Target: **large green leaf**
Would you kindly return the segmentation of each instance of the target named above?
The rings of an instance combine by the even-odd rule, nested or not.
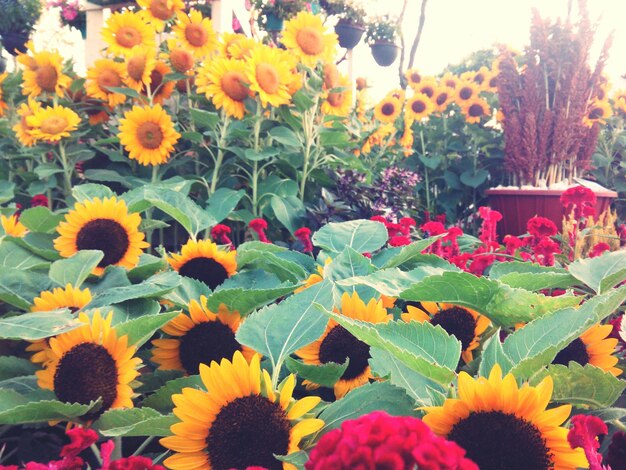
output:
[[[387,242],[388,236],[387,230],[384,225],[378,222],[366,220],[356,220],[352,221],[337,223],[329,223],[313,234],[312,240],[314,244],[329,252],[338,253],[342,252],[347,246],[359,253],[374,252],[380,248]]]
[[[422,256],[422,252],[430,246],[442,236],[435,236],[414,242],[401,248],[400,252],[386,262],[382,267],[383,269],[390,268],[399,267],[414,260]]]
[[[98,184],[90,183],[85,184],[77,185],[72,188],[72,195],[77,202],[82,202],[85,200],[90,200],[96,198],[96,197],[102,199],[111,197],[115,195],[111,189],[106,186]]]
[[[16,377],[26,376],[34,374],[37,368],[32,362],[26,359],[13,356],[0,356],[0,380],[4,381],[4,380]]]
[[[10,240],[31,252],[39,256],[48,260],[56,260],[60,258],[58,251],[54,248],[53,241],[56,235],[45,233],[31,232],[20,238],[12,238]]]
[[[39,206],[24,210],[20,217],[20,222],[32,232],[38,232],[49,233],[53,232],[64,217],[63,215],[52,213],[47,207]]]
[[[504,351],[500,338],[500,329],[497,329],[490,338],[484,342],[478,371],[480,376],[488,377],[493,367],[497,364],[499,365],[503,373],[506,374],[510,371],[514,364]]]
[[[343,375],[349,364],[349,358],[343,364],[339,364],[331,362],[319,365],[307,364],[289,357],[286,359],[286,366],[292,373],[296,373],[301,378],[324,387],[328,387],[332,388],[335,384]]]
[[[442,273],[443,271],[439,268],[433,268],[425,266],[406,272],[396,268],[383,269],[366,276],[356,276],[337,281],[337,284],[342,287],[358,285],[368,286],[385,295],[393,297],[397,297],[412,286],[416,284],[426,277]]]
[[[45,338],[57,335],[71,330],[81,325],[70,312],[69,309],[61,309],[48,312],[38,312],[26,313],[11,317],[5,317],[0,320],[0,338],[5,339],[27,340],[31,341]]]
[[[0,390],[0,425],[9,425],[46,422],[48,421],[59,420],[65,421],[84,415],[92,409],[100,406],[99,402],[93,402],[86,405],[75,403],[71,404],[62,402],[55,400],[45,400],[35,401],[28,395],[24,395],[13,390]]]
[[[207,213],[215,220],[215,223],[219,223],[228,217],[233,210],[234,210],[245,193],[244,190],[235,190],[228,188],[220,188],[211,195],[208,201]]]
[[[147,315],[157,315],[161,310],[161,305],[156,299],[145,299],[141,298],[139,299],[133,299],[117,304],[110,306],[101,307],[100,311],[107,313],[112,310],[113,314],[112,324],[115,325],[120,324]]]
[[[128,274],[129,279],[135,282],[139,282],[165,269],[167,262],[162,258],[145,253],[140,256],[138,265],[129,271]]]
[[[160,314],[148,315],[143,315],[125,322],[115,325],[118,336],[128,335],[128,344],[137,346],[138,347],[145,343],[160,328],[177,316],[180,312],[174,311]]]
[[[193,376],[183,377],[168,381],[165,385],[161,387],[153,394],[148,397],[143,401],[142,406],[153,408],[161,412],[171,412],[174,406],[172,399],[172,395],[176,394],[180,394],[183,389],[187,387],[204,390],[205,388],[198,374]]]
[[[302,224],[306,212],[303,204],[298,197],[290,196],[286,196],[284,197],[273,195],[270,200],[270,204],[275,216],[292,235]]]
[[[597,293],[602,293],[623,281],[626,280],[626,250],[609,252],[594,258],[582,258],[575,261],[569,265],[569,272],[575,277],[590,287]]]
[[[298,285],[287,283],[274,288],[264,289],[249,289],[243,288],[221,289],[208,296],[207,303],[210,310],[216,312],[221,304],[226,305],[229,309],[238,311],[241,315],[245,315],[275,300],[280,297],[287,295],[293,292]]]
[[[40,292],[45,290],[49,290],[57,285],[50,280],[47,276],[39,273],[23,271],[19,269],[4,267],[0,272],[0,301],[5,302],[24,310],[29,310],[35,297],[39,296]]]
[[[6,268],[13,268],[21,270],[28,270],[45,268],[49,266],[49,260],[37,255],[31,251],[22,247],[12,238],[5,238],[0,240],[0,266],[3,270]]]
[[[506,262],[504,263],[497,263],[490,268],[489,277],[493,279],[497,279],[506,284],[512,287],[534,291],[546,289],[557,288],[565,289],[577,284],[578,280],[563,268],[541,266],[533,263],[513,262]]]
[[[211,293],[211,289],[205,284],[200,281],[187,277],[181,276],[181,282],[175,289],[163,295],[163,299],[172,302],[176,307],[183,308],[187,308],[190,301],[193,300],[199,300],[201,296],[209,296]]]
[[[175,271],[168,271],[151,277],[138,284],[113,288],[107,290],[96,295],[88,305],[87,308],[95,308],[107,305],[111,305],[132,299],[141,298],[158,298],[175,289],[181,283],[181,277]]]
[[[298,349],[318,339],[322,334],[329,319],[314,305],[319,304],[332,309],[333,303],[332,283],[325,280],[281,302],[262,309],[250,315],[237,331],[237,339],[240,343],[250,347],[269,358],[274,368],[279,368],[287,357]]]
[[[307,271],[297,262],[290,260],[282,253],[275,253],[265,250],[247,249],[242,252],[238,249],[237,258],[238,267],[251,266],[258,268],[277,275],[283,281],[298,282],[307,277]]]
[[[76,253],[71,257],[55,261],[50,268],[49,277],[60,285],[65,287],[68,283],[76,288],[81,286],[84,281],[103,258],[103,252],[98,250],[83,250]]]
[[[163,415],[154,409],[148,408],[132,408],[128,409],[111,409],[104,413],[94,424],[94,428],[103,435],[111,437],[120,436],[166,436],[171,435],[170,426],[180,420],[173,415]]]

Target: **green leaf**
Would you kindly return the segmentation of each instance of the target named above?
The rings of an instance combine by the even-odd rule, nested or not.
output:
[[[505,375],[513,368],[514,364],[504,351],[500,338],[500,329],[497,329],[490,338],[485,341],[482,348],[481,359],[478,371],[480,376],[487,377],[495,364],[500,365],[503,375]]]
[[[199,300],[202,295],[207,296],[211,295],[211,289],[200,281],[194,279],[181,276],[181,282],[175,289],[163,295],[163,299],[174,303],[176,307],[183,308],[187,308],[190,301],[193,300]]]
[[[445,401],[446,395],[446,389],[437,383],[416,372],[408,367],[400,360],[390,353],[382,349],[376,348],[371,348],[370,353],[371,357],[369,361],[371,367],[372,373],[376,376],[383,378],[389,377],[390,383],[405,390],[407,394],[413,398],[418,406],[439,406]]]
[[[378,222],[366,220],[355,220],[353,221],[327,224],[315,233],[312,238],[313,243],[325,250],[336,253],[342,252],[346,247],[350,247],[359,253],[373,252],[379,249],[387,242],[388,234],[384,225]]]
[[[315,435],[310,438],[310,442],[316,442],[319,437],[334,429],[339,428],[344,421],[355,419],[374,411],[384,411],[394,416],[412,416],[416,414],[414,401],[401,389],[387,382],[376,382],[367,384],[357,388],[348,393],[345,397],[328,405],[318,417],[326,423]]]
[[[425,266],[406,272],[396,268],[380,270],[366,276],[357,276],[337,281],[338,286],[364,285],[371,287],[380,293],[387,296],[396,297],[428,276],[432,276],[444,272],[439,268],[432,268]]]
[[[387,261],[382,267],[382,269],[399,267],[423,256],[422,252],[430,246],[442,236],[436,236],[414,242],[401,248],[400,252]]]
[[[56,166],[56,165],[48,163],[43,163],[45,164],[41,164],[34,168],[34,172],[40,180],[44,180],[56,174],[63,173],[63,169]]]
[[[29,310],[35,297],[39,296],[41,291],[49,290],[57,285],[46,276],[40,273],[30,272],[8,267],[3,267],[0,271],[0,301],[5,302],[24,310]]]
[[[35,423],[57,420],[65,421],[82,416],[91,410],[100,406],[99,402],[92,402],[86,405],[75,403],[71,404],[53,400],[29,401],[28,397],[21,394],[13,390],[0,390],[0,425],[9,425]]]
[[[181,420],[172,415],[163,415],[154,409],[148,408],[131,408],[129,409],[111,409],[105,412],[94,424],[94,428],[103,435],[110,437],[123,436],[127,437],[134,436],[166,436],[171,435],[170,426]]]
[[[167,262],[163,259],[146,253],[142,253],[139,259],[139,262],[137,266],[129,271],[128,274],[129,279],[135,282],[141,281],[165,269]]]
[[[30,361],[26,359],[13,356],[0,356],[0,380],[4,381],[4,380],[16,377],[26,376],[34,374],[38,368]]]
[[[76,288],[80,287],[85,280],[103,258],[103,252],[98,250],[81,250],[69,258],[62,259],[54,262],[50,268],[49,277],[63,287],[69,284]]]
[[[553,378],[554,387],[551,400],[555,402],[570,404],[578,407],[596,409],[607,408],[617,401],[626,387],[626,382],[617,378],[612,374],[590,364],[583,366],[575,362],[570,362],[568,366],[552,364],[548,366],[547,370],[533,379],[533,383],[539,383],[547,374]]]
[[[288,128],[283,126],[278,126],[273,128],[268,132],[269,136],[278,142],[284,145],[294,147],[300,147],[301,143],[299,138],[295,132]]]
[[[489,176],[489,172],[484,169],[480,169],[474,172],[470,170],[463,171],[460,176],[460,179],[462,183],[473,188],[477,188],[486,181]]]
[[[544,289],[559,288],[565,289],[577,284],[577,280],[563,268],[541,266],[533,263],[523,262],[503,262],[492,265],[489,272],[489,278],[496,279],[512,287],[535,291]]]
[[[157,300],[143,299],[133,299],[114,305],[101,308],[103,312],[113,311],[113,317],[112,324],[116,325],[119,323],[123,323],[136,318],[147,315],[157,315],[161,310],[161,306]]]
[[[142,97],[136,90],[124,87],[116,87],[108,86],[110,87],[106,87],[110,92],[114,93],[121,94],[128,97],[142,101]]]
[[[0,181],[0,204],[3,204],[13,199],[15,187],[15,183],[4,180],[5,181]]]
[[[7,379],[0,381],[0,389],[13,390],[22,394],[28,394],[32,397],[37,394],[36,400],[48,398],[39,395],[50,391],[43,391],[38,384],[38,378],[33,375],[28,376],[23,376]],[[48,397],[54,399],[54,393]]]
[[[181,282],[181,277],[175,271],[168,271],[151,277],[140,283],[132,285],[112,288],[97,294],[87,306],[87,308],[97,308],[103,306],[111,305],[132,299],[141,298],[156,298],[160,297],[176,288]]]
[[[270,204],[275,216],[292,235],[302,224],[303,216],[305,213],[305,208],[301,201],[297,197],[289,196],[284,197],[276,196],[272,196],[270,200]]]
[[[307,452],[303,450],[299,450],[301,451],[294,452],[290,454],[281,456],[274,454],[277,460],[289,463],[294,466],[298,470],[304,470],[306,462],[310,459]]]
[[[320,144],[324,147],[338,146],[343,147],[349,142],[349,134],[343,130],[322,129],[319,134],[320,136]]]
[[[191,117],[194,123],[198,128],[203,129],[212,129],[216,127],[220,120],[219,115],[215,112],[211,112],[203,110],[196,108],[190,108]]]
[[[455,376],[454,371],[458,364],[461,353],[461,344],[455,337],[450,335],[439,326],[435,326],[427,322],[414,322],[406,323],[402,321],[374,324],[354,319],[326,311],[328,315],[358,339],[373,347],[381,349],[389,353],[412,370],[440,384],[448,384]]]
[[[332,388],[344,373],[348,366],[349,362],[349,357],[344,364],[338,364],[333,362],[317,365],[311,364],[307,364],[289,357],[288,357],[285,363],[288,369],[293,373],[297,374],[300,378],[305,379],[324,387]]]
[[[268,289],[253,289],[245,288],[221,289],[208,296],[207,302],[208,306],[211,311],[217,312],[221,304],[225,304],[229,309],[238,311],[241,315],[245,315],[281,297],[291,293],[299,286],[289,283]]]
[[[245,251],[237,250],[237,263],[239,268],[250,266],[258,268],[277,275],[281,281],[285,281],[298,282],[307,276],[307,271],[298,263],[285,258],[281,257],[281,253],[273,253],[269,251],[263,250],[246,249]]]
[[[43,233],[31,232],[20,238],[12,238],[10,240],[33,253],[48,260],[56,260],[60,258],[58,251],[54,248],[53,241],[56,235]]]
[[[28,228],[32,232],[38,232],[49,233],[53,232],[61,221],[63,220],[64,216],[62,215],[52,213],[47,207],[39,206],[24,210],[20,217],[20,222]]]
[[[244,195],[245,194],[244,190],[235,190],[228,188],[219,188],[210,197],[208,201],[207,213],[213,218],[216,224],[221,222],[229,216],[230,214],[236,207]]]
[[[319,304],[332,309],[333,302],[332,285],[329,281],[325,280],[281,302],[262,309],[250,315],[237,331],[236,337],[239,342],[251,348],[269,358],[274,369],[279,368],[287,357],[298,349],[311,343],[321,336],[329,319],[313,304]]]
[[[39,269],[49,267],[49,261],[35,254],[19,245],[13,238],[5,238],[0,241],[0,266],[3,270],[7,268],[14,268],[21,271],[32,269]]]
[[[180,312],[175,311],[160,314],[148,315],[143,315],[125,322],[116,325],[116,329],[118,336],[128,335],[128,344],[139,347],[152,337],[156,331],[177,316]]]
[[[109,198],[115,195],[111,189],[106,186],[92,183],[87,183],[72,187],[72,195],[77,202],[81,202],[85,200],[89,200],[93,199],[97,197],[101,199]]]
[[[174,406],[172,399],[172,395],[181,393],[184,388],[188,387],[201,390],[205,390],[204,385],[199,375],[192,375],[194,376],[183,377],[168,381],[165,385],[161,387],[153,394],[148,397],[142,402],[142,406],[153,408],[161,412],[171,412]]]
[[[609,252],[594,258],[581,258],[571,263],[568,268],[571,274],[591,288],[597,293],[603,293],[626,279],[626,251],[622,250],[621,251]]]
[[[260,161],[274,157],[280,154],[280,149],[270,147],[256,151],[251,148],[245,149],[244,153],[244,157],[248,160],[253,161]]]
[[[0,339],[26,340],[33,341],[57,335],[74,329],[81,325],[70,312],[69,309],[61,309],[48,312],[32,312],[10,317],[5,317],[0,320]]]

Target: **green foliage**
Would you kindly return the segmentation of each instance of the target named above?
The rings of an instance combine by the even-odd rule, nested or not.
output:
[[[381,15],[370,20],[367,25],[366,38],[366,43],[371,44],[378,42],[384,42],[395,43],[399,34],[399,27],[397,23],[397,19],[392,17],[389,15]]]
[[[42,4],[37,0],[0,0],[0,10],[4,13],[0,17],[0,34],[13,33],[30,33],[41,14]]]

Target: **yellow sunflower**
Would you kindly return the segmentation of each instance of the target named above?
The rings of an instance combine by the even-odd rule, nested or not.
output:
[[[438,84],[437,81],[430,77],[428,78],[423,78],[420,82],[415,88],[415,93],[421,93],[425,95],[429,98],[432,99],[435,93],[438,88]]]
[[[68,108],[58,105],[52,107],[42,108],[34,112],[35,113],[26,117],[26,125],[30,128],[29,133],[35,140],[43,140],[47,142],[57,142],[65,137],[69,137],[71,132],[76,130],[81,120],[79,116],[75,112]]]
[[[416,92],[412,97],[407,100],[405,108],[407,119],[411,121],[420,121],[430,115],[434,110],[434,106],[432,100],[426,95],[422,93]]]
[[[286,47],[290,54],[292,54],[301,62],[305,65],[312,68],[320,61],[325,62],[332,62],[338,42],[336,34],[327,32],[323,24],[320,16],[305,11],[301,11],[292,19],[285,22],[285,26],[282,34],[282,44]]]
[[[326,92],[324,101],[321,108],[324,114],[336,116],[346,116],[349,114],[352,104],[352,88],[348,77],[344,75],[340,75],[337,80],[337,84]],[[341,88],[344,90],[335,92],[330,90],[333,88]]]
[[[101,250],[105,255],[93,272],[97,275],[102,274],[107,266],[113,265],[131,269],[136,266],[143,249],[149,246],[144,240],[145,235],[138,230],[141,220],[138,213],[129,214],[125,201],[112,197],[101,200],[97,198],[76,203],[73,209],[66,214],[64,221],[60,222],[56,231],[61,235],[54,240],[54,246],[62,257],[69,257],[81,250]]]
[[[483,470],[516,469],[520,468],[537,470],[542,469],[570,470],[589,467],[582,449],[571,449],[567,439],[568,429],[559,426],[568,418],[572,405],[565,405],[546,410],[552,394],[553,384],[551,377],[546,377],[536,388],[525,384],[519,388],[514,376],[508,373],[503,379],[500,366],[495,364],[488,378],[482,377],[475,379],[463,371],[458,378],[458,398],[448,398],[441,407],[427,407],[423,421],[437,434],[455,442],[467,451],[467,457],[472,460]]]
[[[151,74],[156,64],[156,53],[154,49],[143,47],[145,46],[137,46],[130,52],[125,61],[122,73],[118,73],[118,77],[121,78],[126,86],[138,92],[140,92],[144,86],[150,85],[151,81]]]
[[[68,283],[65,288],[55,288],[51,291],[44,291],[40,293],[38,297],[34,298],[31,308],[31,312],[50,311],[63,308],[69,308],[72,313],[76,313],[83,309],[92,299],[91,293],[88,288],[81,290]],[[34,353],[31,358],[32,363],[44,363],[47,359],[47,350],[49,343],[48,339],[33,341],[25,350]]]
[[[246,68],[244,62],[233,59],[218,58],[206,62],[199,70],[196,78],[197,92],[205,94],[208,99],[211,99],[217,109],[223,109],[226,115],[239,119],[243,118],[246,111],[244,103],[245,99],[251,96],[249,88],[249,82],[246,76]]]
[[[168,55],[169,61],[174,70],[181,73],[187,73],[193,70],[195,63],[195,59],[192,53],[183,46],[175,39],[171,39],[167,41],[169,54]]]
[[[191,52],[196,58],[201,59],[206,57],[218,48],[218,44],[217,35],[214,30],[210,18],[204,18],[201,12],[192,8],[188,14],[179,11],[177,15],[178,21],[173,27],[172,31],[183,47]]]
[[[161,438],[160,444],[176,452],[163,462],[168,469],[242,469],[253,466],[275,469],[295,470],[296,466],[276,460],[275,455],[288,455],[298,451],[301,439],[321,429],[325,423],[321,420],[303,417],[320,402],[320,397],[306,397],[296,401],[291,397],[296,383],[293,374],[286,378],[277,391],[273,389],[269,375],[265,370],[261,371],[259,355],[254,355],[250,362],[239,351],[234,354],[232,362],[224,358],[219,364],[213,361],[210,366],[200,365],[200,377],[208,392],[186,387],[181,393],[171,396],[175,406],[173,412],[181,421],[171,426],[172,436]]]
[[[202,282],[209,286],[212,290],[223,283],[226,279],[235,274],[237,269],[236,254],[235,250],[227,251],[220,249],[216,244],[209,240],[189,240],[181,249],[181,254],[172,254],[167,260],[172,268],[184,276],[192,278]]]
[[[5,111],[5,110],[9,109],[7,104],[4,100],[3,102],[4,92],[2,86],[2,84],[7,77],[8,77],[8,72],[3,72],[5,73],[0,74],[0,116],[3,116]]]
[[[480,69],[476,71],[471,74],[471,80],[476,84],[482,89],[486,89],[488,82],[490,78],[490,70],[486,66],[482,66]]]
[[[111,15],[107,21],[102,31],[102,35],[103,39],[108,46],[107,52],[115,56],[128,56],[135,46],[142,45],[152,49],[155,48],[155,35],[154,28],[150,27],[143,19],[141,13],[126,10],[122,12],[116,12]]]
[[[35,98],[43,94],[63,96],[64,90],[70,86],[71,82],[71,78],[67,75],[63,73],[63,58],[57,51],[33,52],[32,58],[30,55],[27,60],[22,60],[21,63],[28,64],[23,71],[22,94]]]
[[[5,235],[20,238],[24,237],[28,231],[26,227],[18,220],[18,214],[14,214],[7,217],[3,215],[0,215],[0,224],[4,231]]]
[[[166,370],[173,369],[185,371],[189,375],[199,374],[199,364],[209,364],[231,358],[236,351],[240,351],[249,362],[255,353],[252,349],[242,345],[236,340],[235,335],[243,320],[238,311],[230,311],[224,304],[220,305],[217,313],[210,311],[207,305],[207,300],[205,296],[200,296],[200,302],[193,300],[189,303],[189,315],[182,313],[175,318],[162,328],[162,332],[177,338],[171,339],[156,339],[152,341],[154,348],[152,352],[152,361],[159,365],[159,369]]]
[[[499,72],[497,70],[493,70],[491,71],[490,71],[484,83],[483,84],[483,89],[486,91],[494,93],[497,92],[497,84]]]
[[[616,110],[623,114],[626,114],[626,97],[619,96],[621,97],[616,98],[614,102],[614,106]]]
[[[407,306],[407,312],[402,314],[402,319],[406,322],[414,321],[423,322],[429,322],[434,325],[439,325],[450,335],[454,336],[461,342],[462,352],[462,358],[467,364],[473,360],[473,352],[480,344],[480,336],[484,333],[491,323],[489,319],[473,310],[447,303],[421,302],[421,308],[411,306]]]
[[[370,357],[369,346],[355,337],[333,319],[330,319],[321,337],[309,345],[295,352],[306,364],[324,364],[330,362],[342,364],[349,358],[349,364],[346,370],[334,387],[334,392],[337,399],[342,397],[351,390],[365,384],[373,377],[368,361]],[[366,306],[355,291],[352,296],[344,292],[341,301],[341,310],[334,309],[335,313],[351,318],[372,323],[386,323],[389,319],[387,312],[380,300],[371,299]],[[317,384],[308,384],[309,388],[316,388]]]
[[[40,104],[32,98],[29,98],[27,103],[21,103],[17,111],[17,115],[21,118],[12,128],[15,133],[17,138],[22,145],[29,147],[35,144],[36,140],[29,132],[33,129],[27,124],[26,117],[33,115],[42,109]]]
[[[251,53],[258,44],[254,39],[241,34],[229,33],[223,33],[220,35],[222,42],[220,45],[220,49],[221,53],[224,57],[239,60],[244,60],[249,57]]]
[[[588,105],[586,113],[583,119],[583,123],[588,127],[592,127],[594,123],[606,124],[606,119],[612,115],[612,110],[610,104],[606,101],[594,100]]]
[[[583,366],[587,364],[593,365],[613,374],[615,376],[619,376],[623,371],[615,366],[618,362],[618,358],[613,354],[618,343],[618,338],[608,338],[612,331],[612,325],[608,324],[606,325],[596,325],[590,328],[578,338],[573,341],[565,348],[558,353],[552,363],[557,364],[568,365],[571,360]]]
[[[453,92],[447,87],[439,86],[436,90],[432,100],[434,107],[434,111],[441,112],[445,111],[449,104],[453,99]]]
[[[402,136],[399,141],[399,145],[403,147],[405,156],[409,156],[413,153],[413,149],[414,137],[412,129],[412,122],[410,119],[406,119],[404,125],[404,131]]]
[[[411,68],[413,69],[408,69],[404,74],[408,84],[411,88],[416,89],[423,77],[422,76],[418,71],[417,69]]]
[[[457,86],[456,90],[455,99],[456,103],[461,107],[471,100],[477,98],[480,90],[477,85],[472,82],[468,81],[460,81]]]
[[[466,122],[471,123],[479,123],[482,118],[489,117],[491,114],[491,109],[489,105],[486,101],[481,98],[476,97],[471,99],[464,103],[461,107],[462,111],[466,118]]]
[[[145,96],[150,96],[154,104],[162,104],[166,99],[170,97],[173,92],[176,85],[175,81],[165,81],[166,75],[171,74],[172,70],[167,64],[161,61],[157,61],[150,74],[149,85],[144,85],[142,92]]]
[[[441,78],[439,82],[440,86],[446,87],[452,90],[456,90],[459,84],[459,78],[455,75],[450,72],[446,72]]]
[[[185,3],[181,0],[137,0],[137,4],[142,8],[142,16],[146,21],[154,26],[156,31],[163,31],[165,24],[174,18],[177,13],[185,8]]]
[[[129,158],[137,161],[144,166],[161,164],[167,162],[174,147],[181,135],[174,129],[174,125],[170,117],[160,104],[150,107],[143,107],[135,106],[124,114],[124,118],[120,120],[119,135],[120,143],[129,153]]]
[[[251,53],[245,64],[246,76],[250,84],[250,90],[257,93],[264,107],[269,105],[276,107],[289,103],[291,96],[289,93],[289,86],[291,81],[292,57],[287,53],[281,50],[262,45],[258,45]]]
[[[402,104],[400,100],[396,98],[390,97],[386,97],[378,103],[374,109],[374,117],[378,120],[384,123],[393,123],[397,118],[400,114],[402,109]]]
[[[91,319],[84,313],[79,313],[79,321],[85,325],[50,339],[49,347],[46,351],[47,357],[43,370],[36,372],[39,386],[45,389],[53,390],[58,400],[68,403],[79,403],[86,404],[101,399],[101,407],[96,411],[83,416],[84,421],[95,419],[110,408],[133,408],[131,383],[139,374],[137,370],[141,363],[141,359],[133,357],[136,351],[135,346],[128,346],[128,336],[118,337],[115,329],[111,328],[112,312],[103,319],[97,309]]]
[[[94,65],[87,70],[86,90],[88,95],[94,98],[107,102],[109,106],[114,107],[124,102],[127,98],[124,94],[115,92],[110,89],[112,87],[123,87],[126,79],[126,68],[125,64],[109,59],[98,59]]]

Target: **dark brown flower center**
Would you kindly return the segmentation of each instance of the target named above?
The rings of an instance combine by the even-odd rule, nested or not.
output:
[[[114,220],[101,218],[92,220],[86,223],[79,231],[76,237],[76,246],[77,250],[101,250],[105,255],[98,265],[100,267],[104,267],[118,263],[123,258],[127,251],[129,246],[129,240],[127,232],[121,224]]]
[[[188,71],[192,68],[194,64],[194,60],[192,54],[182,49],[175,49],[170,52],[170,61],[173,67],[179,72],[184,73]]]
[[[418,83],[421,81],[421,77],[419,73],[415,72],[412,72],[410,75],[410,79],[412,83]]]
[[[433,96],[435,91],[433,87],[431,86],[425,86],[420,89],[421,92],[430,98]]]
[[[241,72],[233,71],[228,71],[222,76],[221,83],[222,89],[227,96],[233,100],[240,102],[245,100],[249,93],[249,91],[245,84],[247,83],[245,77]]]
[[[43,133],[51,135],[55,135],[60,133],[64,131],[67,127],[68,123],[64,117],[60,116],[50,116],[44,120],[41,124],[40,128]]]
[[[82,343],[67,351],[60,360],[54,376],[54,392],[59,400],[68,403],[75,403],[88,404],[101,398],[103,403],[97,412],[85,415],[85,419],[95,419],[112,406],[117,396],[118,373],[115,361],[111,355],[103,346],[92,343]]]
[[[137,81],[141,81],[146,67],[146,59],[145,55],[142,54],[131,57],[127,62],[127,70],[128,74],[133,80]]]
[[[282,470],[283,466],[281,462],[275,459],[274,455],[286,455],[289,449],[290,437],[290,424],[284,411],[279,404],[272,402],[260,395],[252,395],[238,398],[224,406],[219,412],[211,426],[207,440],[207,454],[213,470],[244,469],[250,466],[256,466],[263,467],[269,470]]]
[[[438,94],[435,101],[438,106],[442,106],[448,99],[448,93],[446,92],[442,92]]]
[[[173,16],[174,12],[173,10],[167,7],[167,0],[153,0],[150,4],[149,9],[152,15],[156,18],[165,21],[169,20]]]
[[[121,26],[117,31],[115,35],[118,44],[126,48],[131,48],[138,45],[142,42],[142,38],[141,34],[138,30],[133,27],[127,26]]]
[[[349,358],[349,364],[341,379],[348,380],[356,378],[364,372],[368,366],[368,361],[370,357],[370,346],[359,340],[341,326],[334,326],[320,344],[319,357],[321,364],[332,362],[342,364]]]
[[[603,117],[604,113],[602,108],[600,107],[595,107],[590,110],[590,111],[588,115],[588,118],[593,120],[594,119],[599,119]]]
[[[589,362],[589,356],[585,343],[579,338],[577,338],[558,353],[552,363],[555,364],[568,365],[571,360],[583,366]]]
[[[419,114],[423,112],[426,108],[426,104],[423,101],[419,100],[414,100],[411,104],[411,109],[414,113]]]
[[[153,150],[159,148],[159,147],[163,141],[163,133],[161,127],[157,123],[151,122],[144,122],[138,127],[136,131],[136,135],[137,139],[142,146],[147,149]]]
[[[36,82],[39,87],[44,91],[49,92],[54,92],[56,87],[57,83],[58,76],[56,68],[51,65],[45,65],[38,68],[36,72]]]
[[[207,42],[208,38],[208,33],[205,27],[200,24],[189,24],[185,29],[185,37],[190,44],[195,47],[200,47],[204,46]]]
[[[483,83],[485,79],[485,75],[482,73],[476,73],[473,78],[473,81],[479,85]]]
[[[464,100],[469,100],[473,95],[473,89],[470,87],[465,86],[467,87],[462,87],[459,92],[459,97]]]
[[[179,274],[188,277],[195,279],[204,283],[209,286],[212,290],[223,283],[228,277],[228,273],[223,265],[211,258],[201,257],[197,257],[186,262],[179,270]]]
[[[500,411],[474,412],[467,417],[458,422],[447,437],[461,446],[467,453],[467,457],[474,461],[481,470],[547,470],[553,468],[552,455],[540,430],[533,424],[512,414],[506,414]]]
[[[346,94],[342,92],[343,93],[330,93],[328,96],[327,101],[334,107],[340,107],[344,103],[346,98]]]
[[[304,53],[308,55],[315,55],[319,54],[323,51],[324,45],[322,35],[318,29],[309,26],[305,26],[297,32],[296,41]]]
[[[97,79],[98,86],[104,91],[108,93],[112,93],[106,88],[111,87],[121,87],[122,83],[121,77],[117,73],[117,72],[111,69],[104,69],[99,71]]]
[[[242,350],[241,345],[236,341],[234,332],[226,325],[218,321],[210,321],[196,325],[191,329],[181,338],[179,352],[181,363],[188,374],[194,375],[199,373],[199,365],[202,363],[208,365],[213,361],[219,362],[224,358],[231,360],[235,352]]]
[[[482,116],[486,115],[485,110],[482,105],[478,104],[472,104],[468,109],[468,115],[472,117],[482,117]]]
[[[273,94],[277,92],[279,88],[280,82],[278,73],[276,69],[273,65],[266,63],[261,62],[256,65],[256,77],[260,87],[264,91],[269,94]]]
[[[476,325],[476,321],[472,315],[464,309],[459,307],[453,307],[442,311],[432,317],[431,324],[436,325],[440,325],[449,335],[453,335],[461,342],[462,350],[466,350],[469,346],[474,338],[474,334]]]
[[[385,103],[381,108],[381,113],[385,116],[391,116],[393,115],[395,111],[395,107],[393,103]]]

